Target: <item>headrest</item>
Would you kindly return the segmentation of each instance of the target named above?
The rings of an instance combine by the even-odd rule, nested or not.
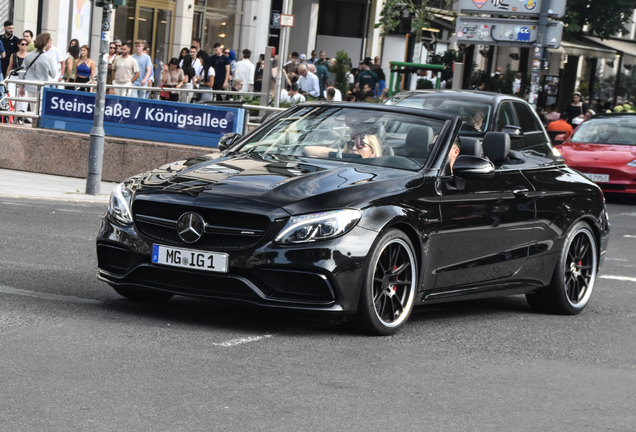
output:
[[[484,157],[484,153],[482,145],[478,139],[466,137],[460,137],[460,154],[464,155],[468,155],[482,158]]]
[[[484,154],[487,157],[495,164],[505,160],[508,156],[511,147],[509,135],[501,132],[487,132],[484,137],[482,143]]]
[[[405,142],[406,152],[409,157],[418,158],[424,158],[428,157],[429,151],[429,145],[432,141],[434,136],[432,128],[427,126],[414,126],[408,131]]]
[[[376,130],[376,135],[381,145],[385,145],[386,141],[386,130],[383,124],[378,124]]]

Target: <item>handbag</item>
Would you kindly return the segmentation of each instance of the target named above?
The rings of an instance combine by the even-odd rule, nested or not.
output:
[[[171,92],[166,90],[164,86],[161,86],[160,97],[162,98],[169,99],[171,94]]]

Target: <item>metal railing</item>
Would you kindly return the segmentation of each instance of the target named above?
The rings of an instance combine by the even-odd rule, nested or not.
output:
[[[34,111],[18,112],[16,106],[13,111],[5,110],[0,110],[0,116],[13,116],[15,121],[19,118],[28,118],[35,119],[33,127],[39,127],[42,98],[42,87],[55,87],[96,88],[98,84],[57,82],[51,81],[36,81],[11,78],[7,78],[0,84],[8,88],[8,84],[15,84],[17,88],[24,85],[37,87],[36,98],[5,95],[0,101],[0,105],[3,101],[20,102],[26,102],[30,104],[35,104]],[[106,85],[106,89],[120,89],[134,91],[150,92],[154,100],[158,100],[160,92],[165,91],[177,93],[208,94],[246,97],[250,98],[265,97],[269,103],[269,93],[261,92],[244,92],[187,88],[153,87],[146,87],[127,85]],[[264,104],[261,98],[261,105],[243,104],[239,107],[246,109],[244,133],[258,126],[267,112],[277,111],[275,112],[285,111],[285,108],[275,108]],[[259,110],[259,115],[255,117],[259,122],[250,122],[250,110]],[[204,104],[214,105],[215,100],[204,101]],[[232,100],[218,102],[232,102]],[[226,104],[220,103],[220,107]],[[240,103],[240,100],[234,102]]]

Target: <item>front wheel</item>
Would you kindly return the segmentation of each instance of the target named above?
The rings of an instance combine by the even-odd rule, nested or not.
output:
[[[595,238],[588,224],[584,222],[579,222],[572,227],[567,236],[550,285],[526,296],[529,304],[535,309],[544,312],[550,312],[565,315],[572,315],[577,314],[585,308],[592,294],[596,278],[598,263],[598,252]]]
[[[367,333],[375,335],[391,335],[398,331],[408,319],[413,307],[417,283],[417,265],[413,246],[409,238],[401,231],[393,229],[382,235],[372,253],[366,273],[360,296],[359,307],[356,316],[356,323],[360,329]]]

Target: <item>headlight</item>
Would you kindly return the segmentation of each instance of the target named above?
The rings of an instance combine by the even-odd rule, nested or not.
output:
[[[132,196],[131,185],[132,187],[132,181],[127,181],[117,185],[110,196],[108,211],[116,220],[124,224],[128,225],[133,223],[130,208],[130,204]]]
[[[278,243],[287,244],[300,243],[333,238],[342,235],[352,229],[361,217],[361,211],[350,209],[332,211],[291,217],[286,225],[274,241]]]
[[[554,147],[552,149],[552,153],[555,157],[559,158],[563,157],[562,156],[559,150]]]
[[[636,160],[632,160],[634,161],[629,162],[627,165],[631,167],[636,167]]]

